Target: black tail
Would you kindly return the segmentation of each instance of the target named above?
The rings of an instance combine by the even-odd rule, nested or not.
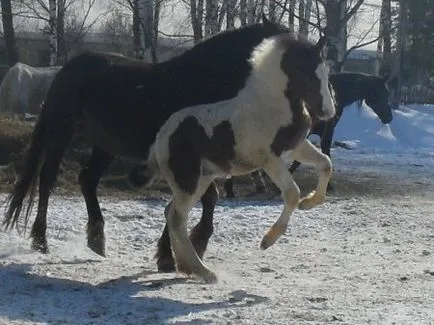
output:
[[[40,175],[41,167],[50,160],[50,172],[57,174],[59,165],[62,157],[73,136],[75,121],[77,117],[77,91],[78,87],[69,74],[69,70],[63,68],[56,76],[48,92],[36,125],[34,129],[29,147],[25,158],[23,171],[21,173],[20,177],[7,201],[8,205],[3,224],[6,229],[16,226],[22,211],[25,200],[28,196],[27,209],[25,214],[24,225],[26,229],[36,193],[37,182]],[[51,181],[49,187],[55,185]],[[55,181],[56,175],[52,175],[54,179]]]
[[[43,108],[40,116],[33,131],[30,146],[27,151],[24,163],[24,169],[20,177],[7,201],[8,206],[3,223],[7,229],[10,227],[17,226],[17,222],[21,213],[26,196],[29,195],[27,208],[25,216],[25,225],[27,225],[29,216],[33,205],[36,192],[36,185],[41,164],[43,163],[44,157],[45,119],[45,110]]]

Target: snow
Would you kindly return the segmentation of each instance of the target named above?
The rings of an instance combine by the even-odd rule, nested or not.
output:
[[[85,230],[87,216],[83,198],[76,196],[52,196],[48,213],[48,230],[49,254],[44,255],[30,251],[28,235],[20,236],[16,231],[0,232],[0,324],[319,324],[434,324],[434,318],[434,179],[434,107],[427,105],[409,105],[399,107],[390,126],[384,126],[366,106],[360,110],[353,106],[346,108],[336,131],[335,140],[350,145],[351,150],[336,147],[332,151],[335,191],[328,196],[325,204],[308,211],[295,211],[286,234],[267,250],[259,250],[261,237],[281,212],[282,204],[279,198],[241,198],[232,201],[220,199],[215,212],[215,231],[204,260],[217,274],[220,281],[216,284],[207,284],[176,274],[157,274],[154,257],[156,242],[164,226],[163,211],[169,197],[144,200],[139,192],[135,198],[100,197],[106,222],[107,258],[101,258],[86,247]],[[191,226],[199,219],[201,209],[198,205],[191,214]],[[307,168],[299,168],[298,177],[311,171]]]

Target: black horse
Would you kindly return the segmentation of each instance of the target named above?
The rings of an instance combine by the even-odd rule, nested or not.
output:
[[[363,100],[377,115],[384,124],[390,123],[393,117],[392,113],[392,109],[389,103],[389,90],[387,84],[388,77],[359,73],[338,73],[340,74],[330,75],[329,80],[334,90],[337,104],[335,117],[328,121],[320,121],[316,123],[310,133],[320,136],[322,152],[329,156],[335,128],[343,112],[343,108],[357,101],[360,108]],[[260,172],[258,171],[251,174],[255,184],[256,191],[260,193],[265,191],[265,185]],[[231,177],[224,184],[227,197],[231,198],[235,196],[233,189],[233,181]],[[289,170],[292,174],[299,166],[300,162],[294,161]]]
[[[88,248],[105,257],[104,221],[97,198],[96,189],[101,177],[116,155],[143,161],[147,159],[149,146],[154,142],[157,132],[171,114],[187,106],[210,103],[233,98],[243,86],[252,68],[248,62],[254,48],[268,37],[286,32],[284,28],[270,22],[263,16],[263,23],[221,33],[198,44],[183,54],[168,61],[157,64],[150,64],[119,55],[106,53],[86,53],[71,59],[57,74],[49,91],[33,133],[29,149],[25,158],[24,169],[10,196],[4,222],[6,228],[16,225],[23,209],[24,201],[28,196],[28,204],[24,220],[27,225],[36,192],[36,185],[39,176],[39,199],[36,218],[31,230],[32,248],[41,252],[47,252],[46,228],[49,196],[56,180],[62,158],[73,136],[78,134],[93,148],[90,160],[79,175],[79,181],[86,204],[89,219],[87,228]],[[202,197],[203,211],[202,219],[192,232],[191,239],[199,255],[202,256],[212,231],[213,210],[219,195],[214,182]],[[170,245],[163,239],[159,245],[157,256],[159,269],[164,269],[167,260],[172,263]]]

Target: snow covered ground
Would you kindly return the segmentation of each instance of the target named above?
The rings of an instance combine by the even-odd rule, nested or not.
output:
[[[137,199],[124,200],[114,197],[102,197],[101,202],[106,220],[107,258],[102,258],[87,249],[85,239],[86,212],[83,198],[53,196],[49,209],[48,227],[49,254],[41,255],[30,251],[28,236],[20,236],[14,231],[0,233],[0,324],[305,324],[434,324],[434,106],[403,106],[396,112],[390,127],[384,127],[369,109],[347,108],[336,131],[335,139],[350,146],[352,150],[334,148],[332,153],[335,170],[334,181],[336,190],[328,198],[325,204],[309,211],[295,211],[288,231],[275,245],[265,251],[258,249],[261,237],[281,212],[282,206],[280,199],[241,198],[233,201],[220,199],[215,214],[215,231],[204,260],[220,276],[217,284],[206,284],[175,274],[157,274],[153,254],[164,223],[163,211],[168,198],[143,200],[138,193]],[[196,221],[201,212],[198,206],[192,213],[192,223]],[[299,174],[308,171],[300,168]]]

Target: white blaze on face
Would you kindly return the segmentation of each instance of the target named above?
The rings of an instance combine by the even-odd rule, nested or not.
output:
[[[322,96],[322,109],[323,115],[320,119],[329,119],[334,116],[335,112],[335,107],[333,97],[330,91],[329,84],[328,85],[329,80],[328,76],[329,74],[329,70],[328,66],[324,63],[320,63],[315,71],[317,77],[320,81],[320,92]]]

